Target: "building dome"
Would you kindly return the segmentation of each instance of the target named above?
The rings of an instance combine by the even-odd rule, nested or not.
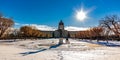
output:
[[[62,19],[59,23],[59,25],[64,25],[64,22],[63,24]]]

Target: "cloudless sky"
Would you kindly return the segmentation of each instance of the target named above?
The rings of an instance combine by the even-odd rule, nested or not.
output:
[[[46,25],[53,26],[57,27],[59,21],[62,19],[66,26],[79,26],[83,27],[83,26],[87,27],[92,26],[97,26],[99,22],[100,19],[107,15],[111,14],[115,14],[119,15],[120,13],[120,0],[0,0],[0,12],[1,12],[7,17],[13,17],[13,18],[16,23],[25,24],[33,24]],[[86,11],[90,10],[91,9],[93,10],[86,15],[90,18],[87,19],[86,18],[84,22],[83,22],[76,20],[74,16],[75,15],[75,11],[81,8],[82,5],[84,7],[82,8]]]

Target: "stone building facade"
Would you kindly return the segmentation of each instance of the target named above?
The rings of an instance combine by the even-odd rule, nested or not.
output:
[[[58,29],[54,31],[41,31],[43,32],[51,35],[52,37],[57,38],[64,37],[62,38],[71,37],[75,37],[75,35],[80,31],[68,31],[64,29],[64,24],[62,20],[61,20],[58,25]]]

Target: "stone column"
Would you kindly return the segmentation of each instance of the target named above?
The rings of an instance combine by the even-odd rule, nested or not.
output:
[[[63,38],[59,38],[59,44],[63,44]]]
[[[59,31],[60,36],[59,39],[59,44],[63,44],[63,34],[61,28]]]

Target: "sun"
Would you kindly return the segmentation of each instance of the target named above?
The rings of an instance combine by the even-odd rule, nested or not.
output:
[[[88,17],[86,15],[87,13],[81,9],[82,10],[76,11],[76,16],[77,20],[82,21],[83,21]]]
[[[95,8],[96,10],[96,7],[86,8],[88,10],[85,10],[83,5],[81,5],[81,8],[79,8],[75,9],[74,13],[73,17],[74,15],[75,20],[77,20],[81,22],[85,22],[83,21],[90,19],[91,17],[90,18],[89,13],[93,11]]]

